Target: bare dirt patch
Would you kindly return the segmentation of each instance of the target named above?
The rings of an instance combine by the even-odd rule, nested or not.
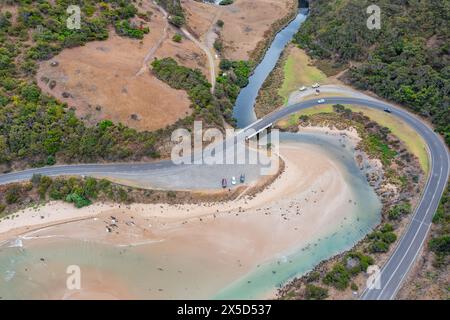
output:
[[[223,54],[225,58],[233,60],[245,60],[252,59],[256,55],[255,50],[259,50],[267,40],[270,40],[272,33],[281,27],[283,23],[278,21],[288,20],[285,23],[291,18],[296,11],[297,5],[297,1],[293,0],[235,0],[232,5],[222,6],[216,6],[200,3],[193,0],[185,0],[181,2],[186,12],[188,24],[189,28],[199,37],[204,37],[210,30],[211,25],[218,19],[224,21],[224,25],[221,31],[221,39],[224,44],[224,49]],[[278,24],[280,25],[274,28]]]
[[[190,41],[186,38],[180,43],[176,43],[171,40],[172,36],[177,32],[173,27],[167,27],[164,15],[154,6],[147,4],[145,9],[153,12],[149,25],[150,32],[142,41],[121,37],[111,30],[109,40],[92,42],[82,47],[67,49],[50,61],[41,63],[37,76],[38,83],[42,90],[75,108],[77,116],[83,119],[89,124],[93,125],[104,119],[109,119],[139,130],[155,130],[169,125],[191,113],[190,102],[186,92],[173,89],[153,76],[150,71],[139,72],[145,65],[146,60],[150,62],[156,57],[161,58],[171,56],[180,64],[192,68],[198,68],[207,76],[208,72],[205,54]]]

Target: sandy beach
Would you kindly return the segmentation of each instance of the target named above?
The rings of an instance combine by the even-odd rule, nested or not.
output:
[[[298,247],[308,245],[312,239],[316,239],[344,221],[355,206],[355,199],[343,176],[342,169],[334,159],[315,146],[293,143],[281,143],[280,155],[285,162],[285,171],[265,190],[253,197],[245,196],[235,201],[197,205],[137,204],[128,205],[110,204],[96,204],[79,210],[67,203],[53,202],[37,208],[30,208],[17,213],[14,218],[0,220],[0,241],[19,237],[27,248],[54,242],[58,238],[88,241],[125,248],[133,247],[135,251],[143,254],[177,256],[182,255],[201,262],[205,272],[226,267],[226,271],[211,277],[206,288],[195,291],[198,297],[208,296],[277,255],[286,254]],[[126,289],[116,291],[115,287],[127,287],[120,280],[102,273],[102,279],[108,278],[108,286],[102,286],[101,281],[95,276],[98,272],[85,271],[90,282],[79,293],[71,293],[61,288],[54,289],[53,299],[70,298],[137,298]],[[167,284],[167,279],[159,285],[171,287],[157,292],[150,298],[168,298],[175,297],[164,293],[176,291],[177,283]],[[197,263],[193,263],[192,268],[198,268]]]

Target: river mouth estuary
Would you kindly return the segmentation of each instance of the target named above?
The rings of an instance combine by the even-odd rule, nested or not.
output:
[[[347,136],[318,131],[298,134],[284,132],[281,136],[280,154],[286,163],[285,172],[265,190],[253,197],[240,199],[231,203],[184,206],[134,205],[99,205],[97,216],[38,230],[0,241],[0,298],[5,299],[247,299],[272,298],[278,288],[290,280],[310,270],[320,262],[352,247],[380,222],[381,202],[355,161],[354,145],[345,140]],[[304,9],[287,27],[278,33],[260,65],[256,68],[249,85],[240,92],[234,112],[240,128],[256,120],[252,107],[263,82],[275,65],[282,51],[306,17]],[[68,266],[78,266],[81,271],[81,290],[67,289]],[[56,215],[63,204],[51,204],[39,209]],[[112,220],[120,227],[111,234],[105,231],[105,221]]]
[[[286,163],[285,172],[270,186],[255,197],[228,203],[168,207],[160,214],[160,205],[104,205],[97,208],[95,217],[42,229],[6,240],[0,248],[0,294],[1,298],[62,299],[79,298],[98,299],[231,299],[240,298],[251,299],[273,297],[277,288],[291,279],[310,270],[321,261],[350,248],[380,222],[381,203],[356,164],[351,146],[342,147],[342,137],[317,132],[305,134],[283,134],[280,152]],[[76,265],[81,269],[81,290],[72,291],[66,288],[67,266]],[[113,235],[105,231],[105,222],[113,218],[119,226]],[[51,204],[38,210],[60,214],[60,204]]]

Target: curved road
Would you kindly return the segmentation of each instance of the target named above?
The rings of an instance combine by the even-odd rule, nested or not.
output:
[[[431,162],[431,170],[422,198],[413,215],[406,231],[400,240],[394,252],[382,269],[379,277],[381,289],[366,289],[361,296],[362,299],[393,299],[400,288],[404,279],[420,251],[428,233],[433,216],[439,204],[440,199],[446,186],[449,174],[450,160],[447,148],[441,139],[430,127],[408,112],[389,104],[380,101],[355,98],[330,97],[325,99],[327,104],[349,104],[365,106],[371,108],[381,110],[385,108],[390,108],[393,115],[399,117],[417,131],[424,139],[427,145]],[[295,104],[272,113],[248,127],[258,130],[292,113],[318,104],[316,99]]]
[[[399,117],[417,131],[424,139],[428,147],[431,163],[430,174],[421,200],[412,216],[411,221],[392,255],[381,270],[380,277],[380,289],[366,289],[361,296],[362,299],[393,299],[400,288],[404,279],[420,251],[428,233],[433,216],[439,204],[440,199],[446,186],[449,174],[450,160],[446,146],[441,139],[429,126],[407,111],[377,100],[357,98],[331,97],[326,99],[326,104],[349,104],[358,105],[380,110],[390,108],[393,116]],[[143,170],[155,170],[154,174],[175,169],[170,160],[156,163],[138,164],[102,164],[57,166],[33,169],[0,175],[0,184],[30,179],[33,173],[37,173],[49,175],[65,175],[69,174],[76,175],[91,174],[120,171],[126,174],[136,174]],[[295,112],[317,105],[317,100],[308,100],[278,110],[257,121],[240,131],[238,135],[246,134],[250,130],[260,130]],[[182,170],[179,166],[176,170]]]

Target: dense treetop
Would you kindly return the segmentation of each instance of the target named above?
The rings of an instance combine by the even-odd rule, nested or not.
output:
[[[344,77],[357,88],[370,90],[385,98],[401,103],[420,114],[431,118],[438,131],[445,136],[446,141],[450,145],[450,1],[437,0],[379,0],[375,1],[363,0],[315,0],[312,4],[311,14],[295,37],[295,41],[312,56],[339,65],[352,65]],[[381,9],[381,29],[369,30],[366,25],[369,15],[366,11],[367,6],[377,4]]]
[[[137,10],[130,0],[111,0],[102,2],[86,0],[75,1],[81,8],[81,30],[69,30],[66,22],[69,15],[65,10],[75,2],[66,0],[44,1],[10,0],[5,4],[14,5],[15,13],[3,9],[0,15],[0,171],[9,170],[13,164],[21,166],[38,166],[58,162],[71,162],[76,161],[87,162],[105,160],[135,159],[144,156],[158,156],[155,147],[155,134],[145,132],[139,133],[120,124],[114,124],[110,121],[106,120],[93,127],[88,127],[74,115],[74,110],[41,92],[34,79],[38,61],[50,59],[63,49],[81,45],[89,41],[106,39],[108,35],[108,28],[113,25],[121,35],[139,38],[139,32],[149,31],[144,28],[132,26],[131,19],[135,17]]]

